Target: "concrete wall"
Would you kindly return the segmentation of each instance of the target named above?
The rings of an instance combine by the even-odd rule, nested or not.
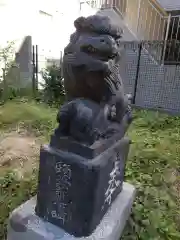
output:
[[[23,41],[21,46],[19,50],[16,54],[15,58],[15,62],[18,64],[19,68],[19,82],[23,88],[25,86],[29,83],[30,85],[32,82],[32,76],[33,72],[32,63],[32,37],[30,36],[26,36]]]
[[[145,40],[164,40],[165,36],[167,20],[168,15],[156,8],[153,4],[148,1],[144,0],[141,0],[139,11],[139,19],[137,31],[137,35],[140,39]]]
[[[129,28],[130,29],[131,29],[134,34],[137,34],[137,30],[139,17],[138,18],[139,12],[140,1],[138,0],[128,0],[126,4],[126,11],[125,16],[124,18],[126,23]]]
[[[142,40],[163,40],[165,36],[166,27],[168,14],[163,11],[164,10],[159,9],[154,5],[154,1],[140,0],[115,0],[115,8],[119,10],[119,11],[122,15],[125,22],[128,27],[137,37],[138,38]]]

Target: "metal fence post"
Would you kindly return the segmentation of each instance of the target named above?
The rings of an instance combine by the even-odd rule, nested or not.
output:
[[[164,64],[166,52],[167,45],[168,37],[170,26],[171,18],[171,14],[169,14],[167,22],[167,26],[165,35],[165,39],[163,48],[162,59],[162,64]]]
[[[38,74],[39,70],[38,65],[38,45],[36,45],[36,52],[35,56],[36,66],[35,71],[36,69],[36,79],[35,86],[37,92],[38,89]]]
[[[33,69],[32,84],[32,88],[34,95],[35,93],[35,80],[36,82],[35,73],[35,47],[33,44],[32,51],[32,61]]]
[[[134,86],[134,90],[133,95],[132,104],[135,104],[136,100],[137,88],[139,75],[140,65],[141,58],[142,46],[143,45],[142,40],[139,45],[138,58],[137,66],[136,73],[135,82]]]

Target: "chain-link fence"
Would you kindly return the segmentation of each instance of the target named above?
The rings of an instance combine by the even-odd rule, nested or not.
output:
[[[131,93],[133,96],[133,101],[134,105],[142,108],[146,108],[159,109],[170,112],[176,114],[180,114],[180,53],[180,42],[169,41],[165,44],[168,46],[165,51],[165,57],[164,61],[160,61],[157,59],[147,51],[147,45],[152,47],[157,50],[163,55],[164,48],[161,47],[164,46],[165,42],[127,42],[123,43],[125,49],[125,53],[122,61],[125,61],[125,69],[121,71],[124,82],[125,88],[127,93]]]

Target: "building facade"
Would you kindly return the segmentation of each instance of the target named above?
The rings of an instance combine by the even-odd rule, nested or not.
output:
[[[165,0],[115,0],[113,5],[115,10],[121,15],[128,27],[131,31],[138,39],[151,41],[156,40],[160,41],[165,40],[175,39],[180,40],[180,33],[179,29],[180,23],[180,0],[173,0],[169,1]]]

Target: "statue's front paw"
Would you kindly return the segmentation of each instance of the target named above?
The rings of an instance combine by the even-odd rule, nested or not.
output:
[[[130,105],[129,104],[126,112],[127,118],[128,123],[130,124],[133,120],[133,118],[132,109]]]
[[[111,108],[110,115],[111,120],[116,120],[117,114],[116,107],[114,104]]]
[[[132,94],[128,94],[126,95],[127,97],[128,103],[131,104],[132,100],[133,99]]]

